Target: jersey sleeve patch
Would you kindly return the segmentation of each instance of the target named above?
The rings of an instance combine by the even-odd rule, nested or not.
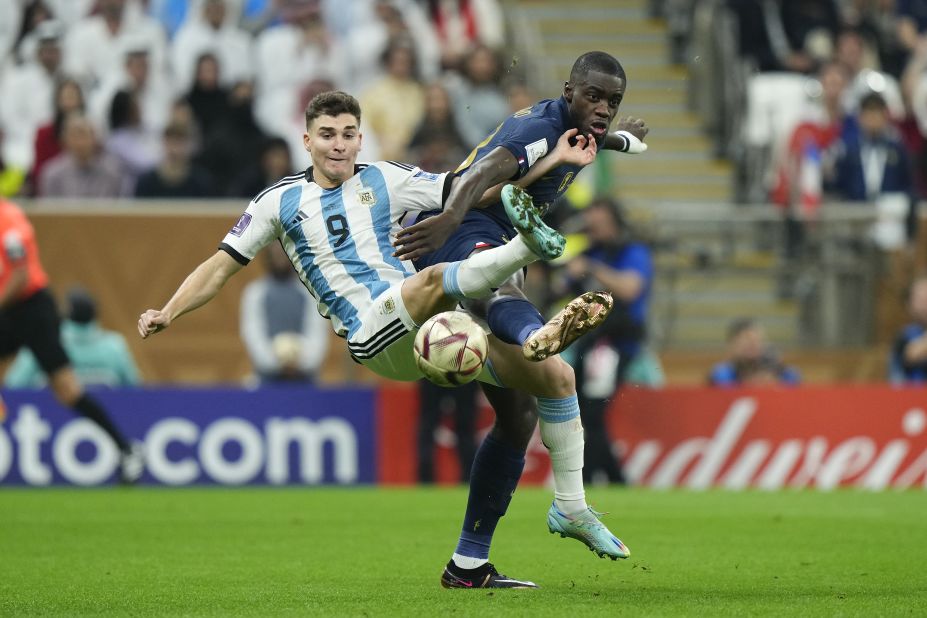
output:
[[[439,180],[441,174],[427,172],[419,169],[413,176],[412,179],[413,182],[418,181],[423,181],[435,183]]]
[[[252,220],[252,215],[246,212],[241,215],[241,216],[235,225],[231,228],[229,233],[240,238],[244,232],[248,227]]]
[[[527,167],[531,167],[537,160],[547,154],[548,150],[548,144],[546,138],[542,138],[525,146],[525,150],[527,158]]]

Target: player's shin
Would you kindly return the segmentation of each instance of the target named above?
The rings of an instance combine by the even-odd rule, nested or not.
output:
[[[515,273],[525,266],[537,260],[537,256],[529,249],[519,235],[506,244],[473,254],[465,260],[448,264],[443,273],[443,286],[445,293],[458,300],[487,297]]]
[[[571,397],[557,399],[537,397],[540,433],[542,440],[549,452],[552,464],[554,483],[555,504],[563,513],[572,514],[585,510],[587,507],[582,477],[584,440],[577,397],[574,393]]]
[[[459,568],[470,569],[476,568],[488,561],[490,544],[498,521],[505,513],[520,478],[525,463],[524,452],[514,449],[489,435],[484,440],[476,454],[471,472],[469,497],[460,538],[453,557],[454,562]]]

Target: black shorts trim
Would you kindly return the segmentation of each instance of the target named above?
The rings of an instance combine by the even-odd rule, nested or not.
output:
[[[223,242],[218,245],[218,250],[221,250],[225,252],[229,255],[237,262],[243,266],[247,266],[251,261],[236,250],[232,247],[226,243]]]
[[[364,354],[369,353],[371,349],[378,347],[382,342],[387,340],[392,337],[397,333],[404,333],[410,331],[400,319],[396,319],[378,331],[364,342],[356,343],[348,343],[348,347],[352,354]]]
[[[371,359],[397,341],[401,339],[411,331],[405,328],[403,328],[388,338],[383,340],[377,347],[363,353],[359,352],[357,353],[351,352],[354,357],[358,359]]]

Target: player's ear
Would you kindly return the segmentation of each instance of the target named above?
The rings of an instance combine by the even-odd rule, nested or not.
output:
[[[306,131],[303,136],[303,139],[304,147],[306,151],[311,153],[311,142],[312,142],[310,134]]]
[[[362,150],[363,133],[359,132],[358,133],[357,137],[358,143],[358,151]]]
[[[569,104],[572,102],[573,92],[573,87],[570,81],[565,81],[563,89],[563,95]]]

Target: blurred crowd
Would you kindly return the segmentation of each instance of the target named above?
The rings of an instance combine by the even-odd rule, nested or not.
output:
[[[497,0],[83,0],[5,0],[0,11],[0,194],[46,197],[249,197],[280,177],[309,165],[302,143],[305,104],[318,92],[339,87],[360,97],[364,112],[364,159],[403,159],[433,170],[451,169],[509,113],[533,101],[504,59],[504,20]]]
[[[678,60],[688,62],[694,71],[693,89],[701,83],[702,91],[693,93],[694,104],[715,136],[718,155],[730,157],[738,165],[737,201],[776,204],[800,218],[813,218],[822,200],[876,202],[880,217],[901,225],[882,225],[877,242],[889,248],[904,243],[905,222],[910,235],[916,200],[927,196],[927,0],[699,0],[691,4],[666,0],[663,10],[672,12],[678,27],[672,42]]]

